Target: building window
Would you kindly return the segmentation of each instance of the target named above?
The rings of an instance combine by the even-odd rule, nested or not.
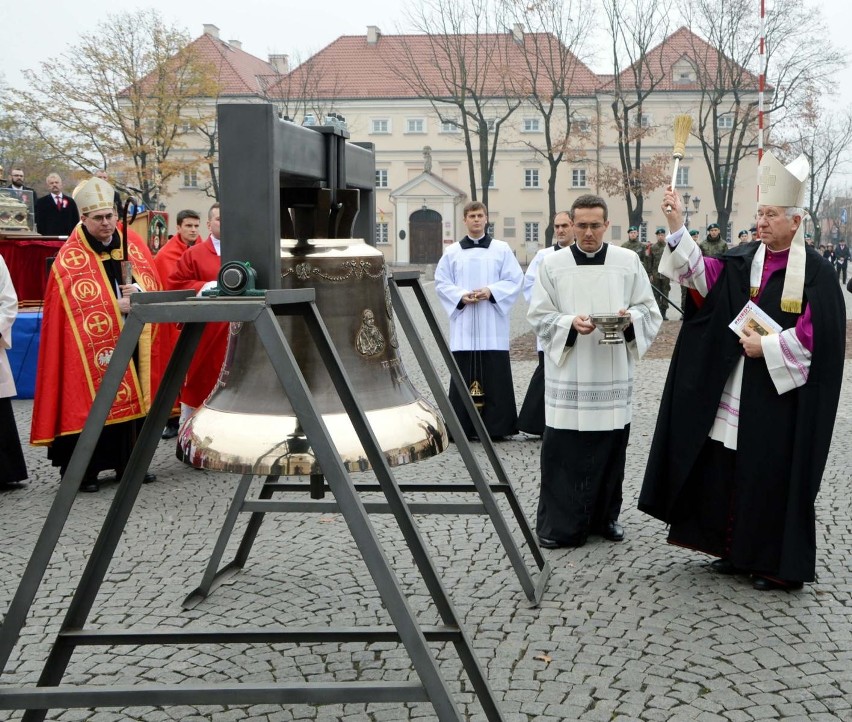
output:
[[[523,121],[523,132],[527,133],[532,132],[540,132],[540,119],[536,118],[525,118]]]
[[[636,116],[634,120],[636,126],[644,128],[650,127],[652,123],[652,119],[651,114],[647,113],[643,113]]]
[[[375,184],[376,188],[389,188],[388,179],[388,169],[376,169],[375,174]]]
[[[734,116],[730,114],[726,114],[717,117],[717,129],[729,130],[734,127]]]
[[[679,166],[677,171],[675,185],[679,187],[689,186],[689,167]]]
[[[515,217],[506,217],[504,220],[504,225],[503,238],[515,238],[516,236]]]
[[[717,178],[717,182],[719,185],[726,186],[729,184],[730,178],[730,167],[726,164],[720,164]]]
[[[495,176],[493,170],[489,176],[488,181],[488,188],[495,188]]]
[[[490,222],[486,224],[486,232],[490,237],[494,238],[495,230],[495,224],[492,222]]]
[[[524,174],[524,188],[540,188],[539,179],[539,169],[525,169]]]
[[[458,121],[454,119],[446,119],[441,122],[441,133],[456,133],[460,131],[460,129]]]
[[[583,188],[587,187],[587,174],[585,169],[572,169],[572,188]]]
[[[183,121],[182,124],[181,128],[181,132],[185,134],[186,134],[192,131],[191,124],[187,121]]]
[[[539,240],[539,222],[524,222],[524,234],[525,242],[538,244]]]
[[[646,221],[643,221],[640,225],[639,240],[643,243],[647,243],[648,239],[648,225]]]
[[[589,119],[583,116],[576,116],[571,122],[571,131],[577,133],[588,133],[591,129],[591,125]]]
[[[490,131],[494,131],[496,127],[496,122],[497,122],[495,118],[490,118],[486,120],[487,128]]]
[[[411,118],[407,120],[407,133],[425,133],[425,120],[422,118]]]
[[[390,243],[389,238],[389,224],[386,222],[382,223],[376,223],[375,228],[376,231],[375,238],[377,245],[386,245]]]
[[[390,121],[385,118],[376,118],[372,119],[371,126],[373,134],[385,134],[390,132]]]
[[[198,183],[197,170],[193,169],[189,170],[185,170],[183,174],[183,187],[188,188],[198,188]]]

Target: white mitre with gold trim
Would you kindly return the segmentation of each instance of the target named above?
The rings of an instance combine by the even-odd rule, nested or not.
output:
[[[809,164],[805,156],[801,155],[793,161],[785,166],[769,151],[765,151],[759,167],[759,185],[758,202],[760,206],[774,206],[784,208],[802,208],[805,198],[810,170]],[[788,312],[801,313],[804,283],[805,259],[806,255],[805,248],[803,223],[800,223],[791,243],[782,294],[781,309]],[[756,255],[752,266],[750,280],[752,296],[757,294],[761,279],[766,246],[762,246]]]
[[[81,215],[88,214],[100,210],[114,209],[114,203],[115,189],[106,181],[97,177],[92,177],[79,183],[72,192],[72,196],[76,203]]]

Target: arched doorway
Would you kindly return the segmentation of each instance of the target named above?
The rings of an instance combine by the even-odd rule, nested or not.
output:
[[[416,264],[430,264],[439,262],[442,252],[442,215],[436,211],[429,209],[421,209],[411,214],[409,218],[410,244],[410,262]]]

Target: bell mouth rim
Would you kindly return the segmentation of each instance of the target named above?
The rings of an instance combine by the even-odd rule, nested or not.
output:
[[[288,438],[298,440],[301,447],[309,442],[300,431],[297,417],[229,411],[208,407],[206,403],[181,427],[178,437],[177,452],[180,459],[197,468],[238,474],[297,476],[320,474],[322,470],[312,453],[292,452],[285,448]],[[437,456],[448,448],[449,439],[443,418],[426,398],[420,397],[409,403],[365,411],[368,421],[389,465],[395,467]],[[347,413],[341,412],[321,416],[345,466],[349,472],[367,471],[372,469]],[[225,431],[215,443],[212,437],[220,425]],[[268,429],[266,438],[258,438],[261,429]],[[241,417],[242,423],[234,424],[234,417]]]

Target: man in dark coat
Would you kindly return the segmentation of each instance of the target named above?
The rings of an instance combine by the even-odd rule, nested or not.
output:
[[[786,168],[767,151],[761,163],[759,223],[760,242],[738,246],[719,259],[703,258],[682,229],[682,207],[678,194],[668,190],[662,205],[671,204],[669,248],[660,268],[699,291],[704,304],[682,327],[669,370],[639,503],[639,509],[670,524],[669,542],[720,557],[710,567],[721,574],[751,573],[755,589],[798,589],[815,578],[815,501],[830,446],[844,363],[845,308],[832,267],[804,244],[801,205],[808,173],[807,161],[799,159]],[[767,334],[750,332],[748,325],[734,333],[729,326],[751,300],[770,320],[760,322]]]
[[[77,206],[73,198],[62,192],[62,179],[57,173],[51,173],[46,180],[49,189],[48,193],[37,200],[34,207],[35,217],[35,222],[38,233],[44,236],[69,236],[79,221],[80,217]]]
[[[846,244],[845,240],[841,239],[835,250],[835,262],[838,278],[844,285],[847,280],[847,266],[851,256],[850,249]]]

